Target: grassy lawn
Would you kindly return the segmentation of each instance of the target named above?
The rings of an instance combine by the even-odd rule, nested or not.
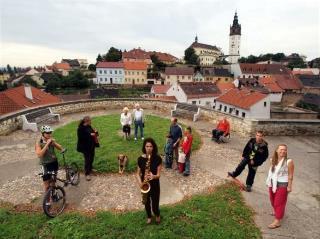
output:
[[[118,172],[118,166],[117,157],[120,153],[128,155],[129,160],[128,171],[135,171],[136,167],[136,161],[139,155],[141,155],[142,141],[140,138],[136,143],[133,139],[126,141],[122,138],[122,128],[120,124],[120,115],[105,115],[107,116],[94,117],[91,125],[99,131],[100,139],[100,148],[96,148],[96,154],[93,166],[96,169],[100,172]],[[82,170],[84,163],[83,155],[76,151],[77,133],[78,122],[73,122],[55,130],[54,137],[62,146],[67,148],[68,150],[66,157],[69,162],[76,162]],[[170,120],[155,116],[147,115],[144,131],[145,137],[150,137],[154,138],[158,146],[159,153],[164,155],[164,146],[166,139],[166,135],[169,129],[170,124]],[[199,148],[201,141],[199,134],[193,132],[194,137],[193,150],[195,150]],[[134,129],[132,129],[132,136],[134,132]]]
[[[261,233],[253,221],[253,212],[245,205],[242,197],[237,187],[230,184],[226,184],[218,187],[215,191],[208,194],[195,196],[176,205],[161,207],[162,221],[160,225],[146,225],[145,211],[130,212],[119,214],[115,214],[108,212],[99,212],[94,216],[87,216],[76,213],[66,213],[54,219],[49,219],[44,215],[39,213],[31,214],[15,212],[9,208],[0,208],[0,238],[118,238],[207,238],[228,239],[235,238],[239,239],[243,238],[246,239],[261,238]]]

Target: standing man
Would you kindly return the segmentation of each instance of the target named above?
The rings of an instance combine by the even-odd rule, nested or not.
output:
[[[140,135],[142,140],[144,140],[143,127],[144,129],[144,113],[142,107],[141,109],[139,103],[135,104],[135,109],[133,111],[133,119],[135,127],[135,131],[134,132],[135,136],[134,140],[136,141],[137,140],[138,128],[139,126],[140,130]]]
[[[178,121],[177,118],[172,118],[171,120],[171,124],[170,128],[169,133],[172,137],[173,145],[173,156],[174,160],[176,163],[176,167],[178,167],[178,155],[179,143],[182,138],[182,130],[181,126],[176,122]]]
[[[228,176],[230,176],[234,178],[240,175],[246,166],[247,164],[249,170],[246,181],[246,190],[247,192],[251,192],[252,184],[253,186],[255,176],[258,166],[262,165],[266,159],[267,159],[269,154],[268,149],[268,143],[264,140],[264,136],[262,131],[257,131],[255,137],[256,138],[251,138],[246,145],[243,151],[242,158],[242,160],[237,167],[234,172],[228,172]]]

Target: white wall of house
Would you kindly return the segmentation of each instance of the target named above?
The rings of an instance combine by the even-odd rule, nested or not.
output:
[[[165,84],[168,85],[172,85],[174,83],[179,82],[177,81],[182,82],[193,82],[193,75],[169,75],[163,74],[163,78],[165,79]]]
[[[97,78],[96,83],[97,84],[124,84],[124,69],[122,68],[97,68],[96,71]]]
[[[270,102],[281,102],[283,93],[270,93],[269,96]]]
[[[186,95],[182,89],[177,83],[173,83],[173,84],[169,89],[167,92],[167,96],[175,96],[178,102],[182,103],[186,103],[187,101],[187,97]]]
[[[270,100],[268,95],[267,97],[258,102],[252,106],[251,106],[249,110],[240,108],[232,105],[226,104],[222,102],[216,101],[216,105],[215,109],[222,112],[241,118],[254,119],[270,119]]]
[[[187,103],[194,104],[207,107],[212,109],[215,104],[215,102],[214,101],[216,97],[206,97],[204,98],[197,98],[187,99]]]
[[[230,69],[231,73],[235,76],[233,77],[236,78],[240,76],[241,76],[242,73],[241,70],[239,63],[235,63],[237,64],[232,64],[230,65]]]

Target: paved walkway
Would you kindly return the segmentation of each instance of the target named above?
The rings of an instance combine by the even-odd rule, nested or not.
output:
[[[270,155],[278,143],[286,143],[289,148],[289,156],[293,158],[296,166],[293,190],[290,194],[285,218],[282,227],[276,230],[269,230],[266,226],[273,220],[269,213],[271,209],[265,184],[268,167],[267,163],[258,168],[253,193],[242,192],[248,205],[252,207],[256,213],[255,219],[257,224],[263,232],[263,238],[320,238],[319,225],[319,211],[320,190],[319,186],[320,176],[320,155],[319,151],[320,137],[268,137]],[[174,203],[190,195],[203,192],[210,187],[220,184],[226,180],[226,172],[234,169],[240,159],[242,149],[248,139],[232,134],[231,141],[227,144],[218,144],[211,142],[208,134],[213,125],[206,121],[191,122],[187,120],[181,120],[185,124],[193,126],[202,135],[203,144],[200,150],[192,154],[192,176],[187,178],[183,177],[173,170],[164,170],[161,179],[161,205]],[[38,170],[37,160],[34,154],[34,143],[39,134],[18,130],[8,136],[0,137],[0,200],[9,201],[15,204],[34,202],[39,205],[42,193],[41,180],[36,177]],[[141,209],[140,194],[133,174],[120,175],[116,174],[95,176],[89,183],[82,178],[79,187],[67,187],[68,203],[73,207],[83,210],[95,210],[99,209],[112,210],[120,210]],[[63,116],[61,122],[56,127],[81,118],[84,113]],[[90,115],[105,115],[105,111],[90,112]],[[239,178],[244,182],[247,170]],[[120,112],[118,111],[108,111],[108,114]],[[149,113],[158,114],[155,112],[147,112]]]

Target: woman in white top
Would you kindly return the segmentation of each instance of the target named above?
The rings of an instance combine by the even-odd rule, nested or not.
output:
[[[129,114],[129,109],[126,107],[124,107],[123,112],[121,115],[120,120],[121,126],[122,124],[122,128],[124,135],[124,139],[129,139],[130,137],[131,128],[132,120],[130,112]]]
[[[266,183],[269,188],[269,193],[271,204],[273,208],[275,217],[273,222],[267,228],[274,229],[280,227],[281,225],[280,223],[284,215],[287,200],[287,196],[292,190],[292,184],[294,171],[294,167],[293,160],[287,158],[287,146],[284,144],[280,144],[275,151],[271,160],[271,165],[269,170],[268,177]]]

